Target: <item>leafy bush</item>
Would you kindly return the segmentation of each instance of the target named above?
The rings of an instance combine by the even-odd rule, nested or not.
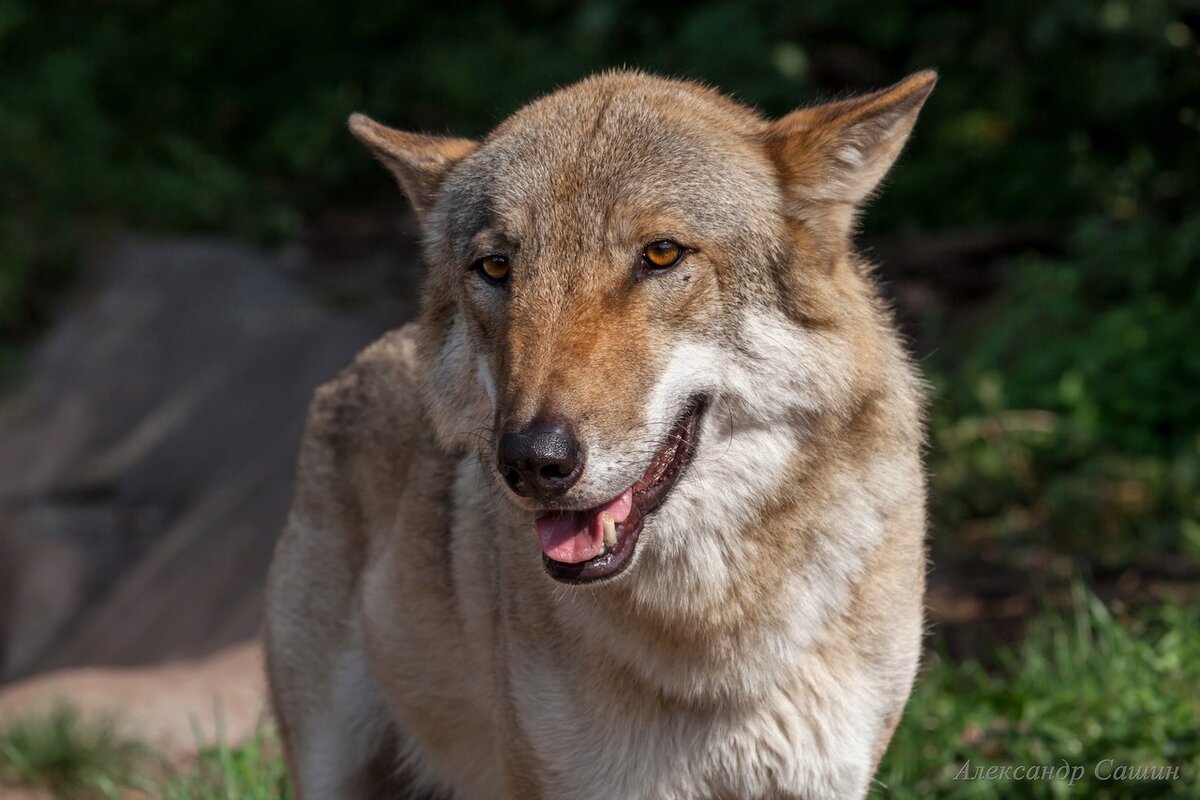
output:
[[[1196,0],[1114,0],[1101,6],[1084,0],[968,7],[945,0],[923,3],[821,0],[798,4],[712,0],[696,3],[637,0],[531,0],[448,5],[352,0],[344,3],[290,2],[225,3],[212,0],[38,3],[33,0],[0,0],[0,233],[7,240],[0,266],[0,339],[44,317],[47,295],[61,280],[42,269],[40,247],[70,242],[97,223],[286,234],[316,207],[388,188],[342,128],[348,112],[362,108],[393,124],[477,135],[525,100],[597,69],[623,64],[710,81],[776,114],[828,92],[878,87],[920,67],[938,66],[943,76],[905,163],[873,215],[872,229],[969,224],[1007,219],[1068,220],[1094,205],[1130,218],[1150,202],[1179,202],[1197,189],[1200,65],[1194,56]]]
[[[933,480],[939,531],[969,536],[999,559],[1005,551],[1031,560],[1048,551],[1081,556],[1106,568],[1130,563],[1153,569],[1200,561],[1200,391],[1200,352],[1193,346],[1195,321],[1200,319],[1200,216],[1198,212],[1173,225],[1149,217],[1136,224],[1095,223],[1082,227],[1070,260],[1031,258],[1017,264],[1006,291],[971,328],[953,328],[942,362],[934,420]]]

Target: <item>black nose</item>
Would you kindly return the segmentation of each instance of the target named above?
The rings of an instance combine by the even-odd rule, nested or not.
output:
[[[499,448],[499,471],[516,494],[542,500],[550,500],[562,496],[578,479],[583,461],[579,443],[567,425],[558,422],[534,420],[529,426],[517,431],[509,431],[502,436]]]

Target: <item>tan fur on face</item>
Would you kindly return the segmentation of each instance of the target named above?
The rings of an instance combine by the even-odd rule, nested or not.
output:
[[[920,385],[849,237],[854,215],[895,160],[935,79],[925,72],[874,95],[801,110],[772,122],[704,87],[621,71],[591,78],[520,109],[480,143],[396,132],[356,114],[350,127],[394,174],[421,217],[428,273],[419,320],[368,351],[315,401],[301,457],[296,501],[272,571],[268,632],[272,684],[293,774],[303,797],[366,796],[380,756],[393,758],[407,783],[467,797],[862,797],[908,696],[919,653],[925,524]],[[696,453],[664,506],[646,520],[633,564],[619,578],[579,588],[555,584],[544,572],[529,505],[509,493],[494,468],[499,434],[541,416],[567,421],[587,451],[582,477],[563,502],[581,509],[609,500],[637,478],[689,397],[708,397]],[[693,251],[671,271],[648,275],[637,268],[643,247],[665,237]],[[475,260],[498,252],[510,260],[507,287],[491,286],[470,269]]]

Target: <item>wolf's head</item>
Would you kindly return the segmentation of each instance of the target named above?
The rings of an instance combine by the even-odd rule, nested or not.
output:
[[[895,160],[936,77],[921,72],[882,92],[805,109],[771,121],[703,86],[620,71],[589,78],[521,109],[480,142],[398,132],[355,114],[350,128],[397,177],[421,220],[428,269],[421,320],[427,364],[425,405],[439,438],[448,448],[473,448],[491,468],[498,490],[529,513],[550,576],[573,584],[615,576],[632,563],[639,544],[660,554],[723,547],[711,531],[734,532],[754,523],[755,508],[794,470],[804,450],[841,421],[850,426],[867,398],[876,396],[891,353],[888,325],[850,242],[855,213]]]

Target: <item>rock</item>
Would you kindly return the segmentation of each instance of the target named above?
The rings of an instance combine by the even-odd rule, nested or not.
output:
[[[33,350],[23,386],[0,402],[0,681],[42,670],[84,665],[136,665],[198,655],[255,636],[260,623],[262,582],[287,505],[296,447],[312,389],[336,373],[361,348],[414,309],[415,262],[395,267],[387,301],[335,308],[323,301],[321,283],[306,279],[295,252],[277,256],[229,241],[125,239],[90,259],[60,321]]]

